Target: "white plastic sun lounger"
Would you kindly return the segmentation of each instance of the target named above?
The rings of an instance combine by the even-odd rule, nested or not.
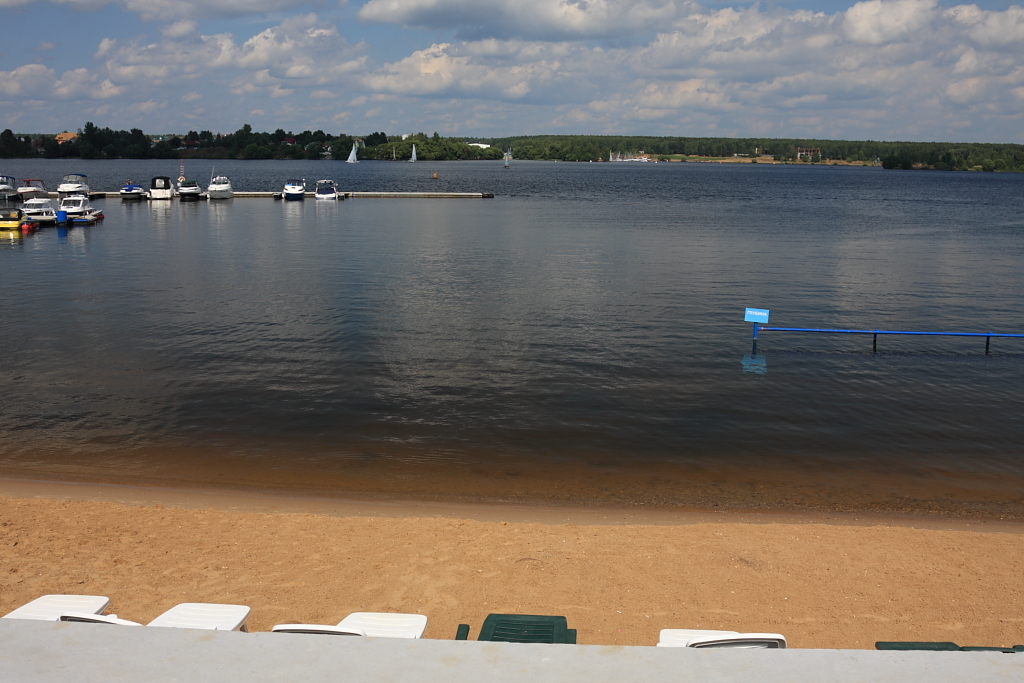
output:
[[[149,623],[149,627],[166,627],[232,631],[238,630],[246,631],[246,622],[250,613],[250,608],[246,606],[236,605],[201,603],[182,603],[165,612]]]
[[[783,649],[787,647],[786,639],[782,634],[762,633],[742,633],[734,631],[698,630],[690,629],[662,629],[660,633],[659,647],[727,648],[770,649]]]
[[[413,639],[421,638],[425,630],[428,620],[425,615],[415,614],[383,613],[357,612],[349,615],[338,624],[339,627],[360,630],[365,632],[367,636],[374,637],[408,638]]]
[[[335,635],[360,635],[372,637],[383,637],[416,639],[422,637],[427,623],[427,616],[416,614],[376,613],[359,612],[350,614],[336,626],[305,624],[283,624],[273,627],[272,632],[311,633]]]
[[[75,612],[66,612],[60,615],[59,620],[65,622],[94,623],[121,625],[142,626],[137,622],[118,618],[115,614],[106,615]]]
[[[353,629],[343,628],[338,626],[307,624],[280,624],[273,627],[271,632],[288,633],[321,634],[326,635],[361,636],[367,635],[364,631]]]
[[[104,611],[109,603],[109,598],[102,596],[76,595],[44,595],[7,614],[3,618],[58,621],[63,613],[74,612],[98,615]]]

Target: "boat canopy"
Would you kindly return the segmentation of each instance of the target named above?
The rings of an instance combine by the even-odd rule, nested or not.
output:
[[[72,173],[67,175],[63,176],[62,183],[85,183],[87,180],[87,175],[83,174]]]
[[[14,177],[5,175],[0,175],[0,184],[4,184],[13,186],[16,181]]]
[[[16,208],[5,208],[0,210],[0,220],[16,220],[22,218],[22,213],[20,209]]]
[[[171,179],[165,176],[158,176],[152,178],[151,185],[151,189],[156,189],[160,190],[172,188]]]

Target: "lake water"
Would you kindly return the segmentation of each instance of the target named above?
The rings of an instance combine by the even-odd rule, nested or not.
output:
[[[517,162],[506,172],[499,162],[214,162],[239,190],[277,190],[288,177],[334,178],[343,190],[494,192],[487,200],[354,199],[335,203],[241,199],[197,203],[94,200],[107,219],[93,227],[51,228],[0,244],[0,338],[5,354],[0,370],[0,476],[271,489],[342,495],[600,505],[654,505],[722,509],[898,510],[1024,517],[1024,340],[994,340],[986,357],[983,339],[882,337],[875,355],[868,337],[762,332],[755,358],[743,307],[767,308],[774,326],[1024,332],[1024,175],[888,171],[867,168],[707,164],[581,164]],[[45,179],[51,191],[66,172],[87,172],[94,190],[116,190],[127,177],[178,176],[177,161],[3,161],[0,173]],[[189,161],[188,174],[206,181],[214,164]]]

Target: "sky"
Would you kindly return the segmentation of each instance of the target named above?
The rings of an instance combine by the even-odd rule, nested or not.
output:
[[[205,130],[231,132],[248,122],[257,130],[323,130],[330,134],[439,132],[443,136],[499,136],[545,134],[657,135],[993,142],[1024,142],[1024,7],[994,0],[967,5],[920,0],[730,2],[675,0],[0,0],[6,28],[0,48],[0,126],[22,134],[73,131],[88,122],[117,129],[140,128],[151,134]]]

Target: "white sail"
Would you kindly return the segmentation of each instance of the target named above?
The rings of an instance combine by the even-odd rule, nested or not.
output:
[[[417,162],[416,147],[414,143],[412,146],[412,155],[410,161],[411,162]]]
[[[351,151],[346,162],[349,163],[358,163],[357,154],[357,143],[354,143]]]

